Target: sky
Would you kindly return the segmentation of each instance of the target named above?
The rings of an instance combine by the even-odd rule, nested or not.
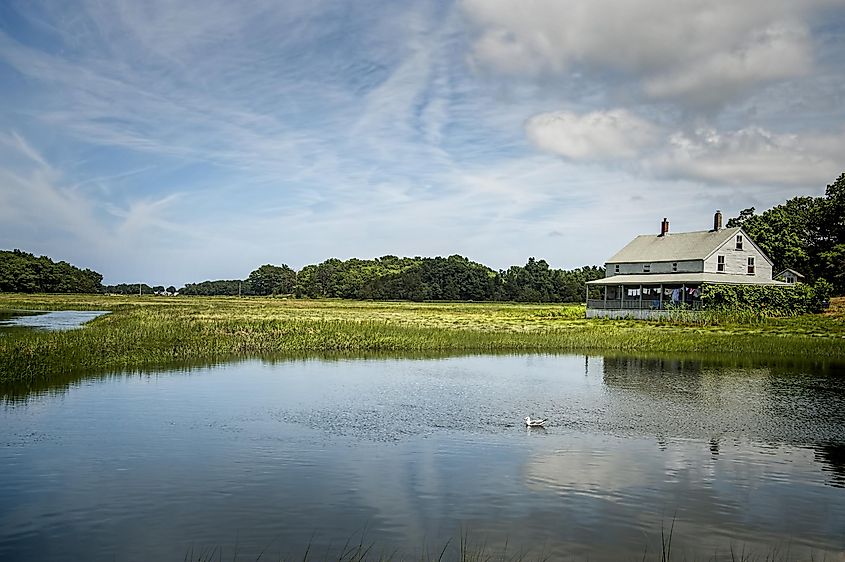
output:
[[[728,218],[753,205],[760,211],[799,195],[819,196],[845,169],[845,0],[672,0],[471,0],[385,1],[87,0],[68,1],[5,0],[0,8],[0,249],[18,248],[100,271],[105,283],[146,282],[165,285],[246,276],[262,263],[287,264],[295,269],[333,257],[428,256],[459,254],[497,269],[524,264],[531,255],[559,269],[601,264],[637,234],[657,232],[664,216],[674,232],[709,229],[716,208]]]

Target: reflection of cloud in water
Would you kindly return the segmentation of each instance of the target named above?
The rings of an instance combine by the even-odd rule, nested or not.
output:
[[[525,477],[529,487],[538,490],[547,490],[552,489],[559,493],[570,493],[585,494],[612,498],[615,492],[637,486],[647,485],[648,474],[655,472],[642,466],[631,466],[639,460],[628,458],[622,450],[586,449],[571,449],[533,457],[526,467]]]
[[[705,440],[668,440],[663,451],[657,442],[646,438],[576,435],[569,447],[533,455],[526,464],[524,475],[526,486],[533,491],[555,494],[562,506],[579,510],[579,517],[605,526],[638,529],[644,536],[652,536],[675,517],[679,553],[686,546],[697,552],[724,550],[732,544],[744,544],[762,552],[788,540],[796,549],[837,550],[845,547],[830,538],[839,536],[845,517],[835,495],[812,483],[819,468],[810,450],[783,445],[762,446],[735,439],[719,441],[719,456],[712,455],[712,443]],[[842,454],[840,448],[829,454]]]

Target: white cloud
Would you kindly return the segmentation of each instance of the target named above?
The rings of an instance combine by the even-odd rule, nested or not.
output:
[[[845,168],[845,130],[835,133],[805,132],[788,134],[778,133],[759,127],[749,127],[736,130],[722,131],[713,127],[698,127],[691,131],[677,130],[672,132],[622,109],[586,113],[582,115],[564,111],[541,114],[530,119],[526,124],[526,135],[538,148],[574,161],[588,162],[609,161],[626,166],[631,173],[649,177],[691,180],[724,185],[782,185],[810,187],[823,185]]]
[[[526,133],[531,142],[542,149],[571,159],[584,160],[607,160],[626,159],[634,157],[654,144],[658,137],[660,128],[624,109],[616,109],[607,111],[596,111],[581,115],[572,112],[562,111],[541,114],[533,117],[526,123]]]
[[[817,133],[779,134],[757,127],[751,127],[723,133],[713,128],[702,128],[689,133],[678,132],[672,135],[666,149],[647,163],[655,174],[666,177],[678,177],[731,185],[789,185],[813,189],[824,185],[845,169],[845,131],[835,134]]]
[[[715,106],[726,99],[739,98],[743,93],[753,91],[758,84],[776,80],[790,78],[810,73],[813,63],[808,33],[805,26],[791,22],[791,24],[775,24],[753,32],[743,41],[737,43],[733,49],[715,49],[699,57],[689,65],[678,67],[667,72],[658,72],[645,79],[644,92],[651,98],[684,98],[690,103],[701,106]]]
[[[464,11],[480,30],[471,52],[475,64],[518,75],[547,73],[561,75],[584,73],[602,81],[611,72],[628,88],[631,80],[650,98],[674,98],[688,106],[714,105],[735,99],[760,84],[779,79],[799,76],[809,71],[813,63],[812,49],[807,22],[823,5],[842,3],[837,0],[801,2],[789,0],[750,0],[742,2],[726,2],[719,0],[638,1],[598,0],[563,2],[556,0],[463,0]]]

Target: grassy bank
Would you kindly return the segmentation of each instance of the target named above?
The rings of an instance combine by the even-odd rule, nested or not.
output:
[[[286,300],[265,298],[157,297],[116,297],[85,295],[29,295],[0,294],[0,309],[100,309],[114,311],[88,324],[84,329],[65,332],[14,332],[0,336],[0,382],[43,380],[73,372],[152,368],[181,362],[222,360],[235,357],[266,356],[289,353],[551,351],[739,354],[747,356],[845,360],[845,315],[840,301],[835,302],[833,313],[742,323],[729,320],[710,319],[703,325],[612,320],[585,320],[583,306],[470,303],[416,303]]]

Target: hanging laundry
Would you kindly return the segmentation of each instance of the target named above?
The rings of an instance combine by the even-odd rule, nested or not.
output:
[[[680,301],[681,294],[681,290],[676,288],[672,290],[672,300],[675,304],[676,303]]]

